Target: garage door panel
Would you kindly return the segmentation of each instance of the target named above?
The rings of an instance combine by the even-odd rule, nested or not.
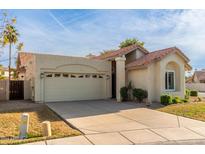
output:
[[[45,94],[44,98],[46,102],[61,101],[84,100],[99,99],[101,99],[105,98],[105,79],[103,78],[71,78],[57,77],[53,77],[51,78],[46,78],[45,81]]]

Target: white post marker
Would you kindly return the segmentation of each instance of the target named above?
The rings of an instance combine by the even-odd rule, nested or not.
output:
[[[19,138],[21,139],[25,139],[27,136],[27,135],[29,128],[29,114],[27,113],[23,113],[21,116],[20,132]]]
[[[51,125],[49,121],[44,121],[42,124],[43,129],[42,134],[43,132],[43,136],[48,136],[46,137],[52,136],[51,129]]]

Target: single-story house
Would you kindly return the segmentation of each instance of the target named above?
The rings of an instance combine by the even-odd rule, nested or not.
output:
[[[9,77],[9,71],[8,67],[0,67],[0,77],[2,77],[6,79],[10,78]],[[10,71],[11,79],[14,77],[15,69],[13,68],[11,68],[11,73]]]
[[[24,70],[24,79],[30,81],[30,94],[29,98],[37,102],[55,102],[62,101],[85,100],[101,99],[116,98],[118,102],[121,100],[120,93],[120,88],[127,85],[131,81],[134,87],[143,89],[148,91],[148,102],[160,101],[160,94],[167,93],[179,96],[184,98],[185,82],[185,71],[191,69],[187,56],[179,49],[175,47],[168,48],[152,52],[150,52],[143,47],[135,44],[121,49],[97,56],[92,56],[91,58],[81,57],[75,57],[56,55],[34,53],[20,52],[18,56],[18,69]]]
[[[202,92],[204,92],[205,90],[205,70],[203,69],[201,70],[195,70],[195,71],[192,76],[188,77],[186,80],[186,88],[190,89],[191,90],[196,90]]]
[[[191,83],[205,83],[205,70],[201,70],[199,71],[195,71],[191,79]]]

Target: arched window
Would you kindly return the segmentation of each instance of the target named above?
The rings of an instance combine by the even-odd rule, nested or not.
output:
[[[165,73],[164,77],[165,87],[164,87],[166,91],[180,91],[180,81],[181,83],[180,79],[181,81],[180,76],[180,66],[175,61],[171,61],[166,64]]]

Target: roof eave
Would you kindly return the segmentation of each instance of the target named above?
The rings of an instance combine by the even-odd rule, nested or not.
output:
[[[192,66],[187,63],[186,65],[185,63],[185,70],[187,71],[191,71],[192,70]]]
[[[150,53],[148,50],[143,47],[139,46],[135,49],[139,48],[140,49],[146,54]]]
[[[185,60],[187,63],[191,61],[190,60],[179,48],[175,47],[175,48],[178,52]]]
[[[137,46],[137,47],[127,51],[127,52],[116,54],[116,55],[111,57],[103,58],[101,59],[108,60],[113,60],[117,57],[120,57],[134,51],[138,49],[145,53],[145,54],[149,54],[150,52],[143,47],[139,46]],[[119,48],[118,50],[120,50]],[[117,53],[117,50],[116,51]]]

